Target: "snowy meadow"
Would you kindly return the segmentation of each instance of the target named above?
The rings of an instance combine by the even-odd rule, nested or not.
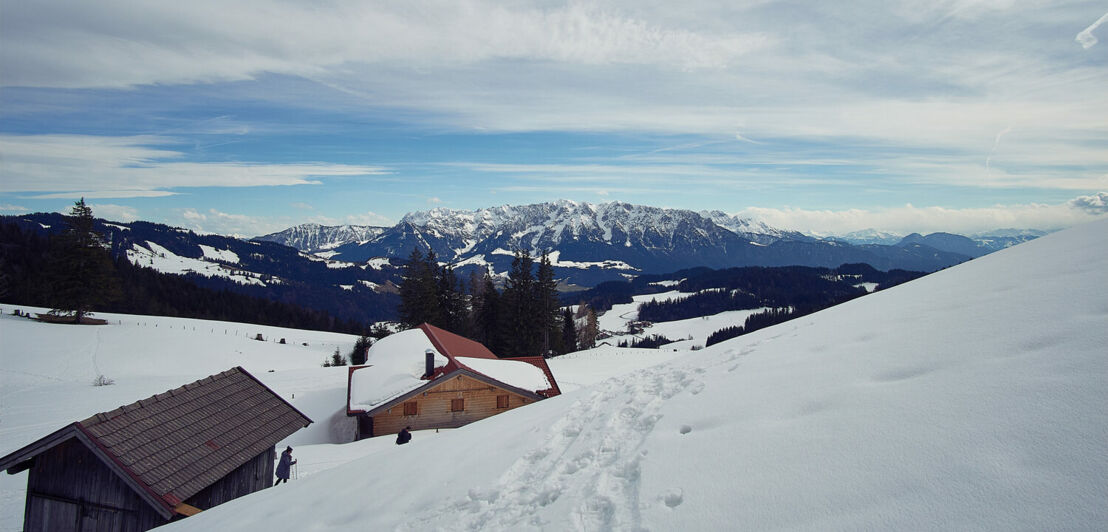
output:
[[[415,433],[412,443],[399,448],[387,437],[349,443],[351,424],[344,414],[346,369],[318,367],[338,346],[344,354],[354,344],[353,336],[194,320],[106,315],[109,326],[49,326],[13,316],[6,305],[0,323],[3,386],[0,395],[0,453],[5,454],[69,423],[240,364],[316,421],[280,444],[296,447],[300,477],[286,485],[252,494],[169,526],[181,530],[562,530],[879,529],[1096,530],[1108,523],[1108,225],[1098,222],[1057,233],[807,316],[700,350],[600,348],[550,360],[564,394],[451,431]],[[20,529],[26,473],[0,477],[0,530]],[[703,333],[667,324],[667,336],[699,338]],[[112,386],[91,385],[99,374],[116,380]]]

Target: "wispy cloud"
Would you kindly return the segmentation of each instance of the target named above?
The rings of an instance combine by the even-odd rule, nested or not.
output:
[[[43,0],[6,4],[0,22],[0,85],[0,117],[8,131],[97,132],[124,122],[131,129],[113,136],[0,134],[0,200],[34,205],[30,198],[145,198],[181,194],[186,187],[236,187],[317,184],[363,174],[396,181],[383,193],[402,200],[376,210],[424,208],[429,191],[455,186],[435,164],[444,160],[478,158],[493,151],[464,152],[490,138],[516,139],[549,132],[574,137],[573,143],[515,152],[510,141],[483,163],[462,163],[475,189],[434,192],[448,203],[487,201],[485,190],[521,201],[542,201],[554,195],[637,194],[644,203],[662,203],[675,193],[739,201],[774,189],[773,206],[801,186],[826,185],[802,191],[815,204],[836,193],[841,198],[862,188],[897,191],[883,201],[902,204],[908,187],[946,190],[949,197],[969,190],[1023,191],[1028,205],[1040,191],[1054,198],[1108,189],[1107,69],[1102,68],[1095,34],[1108,15],[1098,20],[1070,38],[1104,7],[1087,0],[1065,4],[1003,0],[810,4],[801,9],[784,0],[734,3],[696,0],[676,4],[622,0],[505,3],[488,0],[298,3],[252,0],[231,3],[200,0],[173,6],[110,0],[87,4]],[[392,150],[386,170],[352,144],[333,146],[335,127],[348,128],[353,139],[367,126]],[[286,146],[307,138],[303,153],[336,153],[287,164],[288,151],[258,149],[270,141]],[[458,141],[448,150],[423,150],[445,139]],[[35,93],[25,101],[11,95]]]
[[[380,167],[319,163],[272,164],[261,163],[183,162],[184,153],[166,147],[176,144],[176,140],[160,137],[113,137],[82,135],[20,135],[0,134],[0,171],[4,176],[0,192],[40,193],[36,198],[119,198],[158,197],[174,194],[173,189],[188,187],[239,187],[319,184],[323,177],[379,175],[388,171]]]
[[[1077,34],[1075,39],[1086,51],[1098,43],[1098,39],[1092,33],[1102,24],[1108,20],[1108,12],[1095,22]]]
[[[767,46],[772,40],[760,32],[704,32],[629,16],[619,10],[584,4],[532,6],[477,0],[429,3],[359,2],[313,6],[252,0],[232,4],[198,1],[174,7],[107,0],[94,6],[44,0],[30,4],[6,5],[0,59],[5,65],[5,85],[64,87],[122,87],[159,83],[187,83],[246,80],[266,72],[311,76],[358,63],[396,63],[424,65],[470,63],[499,58],[573,62],[592,65],[621,64],[662,65],[685,70],[724,68],[744,55]]]
[[[750,207],[735,214],[753,218],[772,226],[826,235],[839,235],[866,229],[876,229],[904,234],[912,232],[947,232],[970,234],[1002,228],[1031,228],[1048,230],[1067,227],[1108,216],[1108,192],[1089,196],[1083,196],[1061,203],[1000,205],[978,208],[957,208],[907,205],[881,209],[818,210],[797,208],[768,208]]]
[[[0,211],[7,212],[20,212],[18,213],[28,212],[29,210],[28,208],[21,206],[12,204],[8,204],[0,204]]]
[[[127,222],[131,222],[141,219],[140,211],[136,208],[128,206],[112,204],[90,203],[89,206],[96,217],[114,221]],[[65,214],[68,214],[68,210],[66,210]]]

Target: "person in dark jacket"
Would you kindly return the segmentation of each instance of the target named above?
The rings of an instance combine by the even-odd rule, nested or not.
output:
[[[289,446],[283,451],[279,462],[276,468],[276,472],[277,480],[274,485],[275,486],[282,482],[286,482],[289,478],[290,474],[291,465],[296,464],[298,462],[292,459],[292,453],[293,449]]]
[[[408,443],[411,439],[410,426],[408,426],[401,430],[397,435],[396,444],[400,445]]]

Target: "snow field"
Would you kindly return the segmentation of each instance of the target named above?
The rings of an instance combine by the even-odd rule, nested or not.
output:
[[[388,438],[335,446],[319,430],[343,425],[323,422],[334,395],[345,387],[345,369],[317,367],[325,350],[257,375],[318,422],[290,438],[303,473],[297,481],[247,496],[170,525],[170,529],[221,530],[293,529],[298,530],[687,530],[764,529],[1097,530],[1108,520],[1108,351],[1108,222],[1098,222],[1038,239],[848,303],[694,352],[600,348],[550,360],[565,394],[443,433],[416,433],[411,444],[396,447]],[[198,346],[145,349],[170,343],[147,335],[135,346],[110,333],[99,339],[85,327],[20,330],[35,335],[12,361],[7,347],[14,318],[0,319],[4,353],[4,385],[0,430],[5,430],[11,405],[23,412],[16,429],[27,442],[92,412],[106,410],[224,369],[194,368],[186,355]],[[116,375],[119,385],[95,388],[88,385],[90,358],[126,348],[129,359],[162,355],[162,377]],[[23,475],[0,479],[1,527],[17,530],[21,519]],[[138,384],[154,389],[94,409],[90,402],[103,390]],[[37,358],[74,363],[53,381],[50,367],[35,366]],[[253,340],[204,346],[225,356]],[[7,433],[0,433],[0,453],[19,447]],[[8,379],[25,386],[26,393],[8,394]],[[256,341],[276,361],[279,345]],[[40,337],[60,336],[54,345]]]
[[[280,490],[252,495],[172,525],[181,529],[248,529],[287,526],[308,530],[384,528],[406,530],[670,530],[773,529],[1096,530],[1108,521],[1108,370],[1107,223],[1095,223],[1032,241],[888,290],[652,366],[582,386],[569,393],[403,447],[390,448]]]

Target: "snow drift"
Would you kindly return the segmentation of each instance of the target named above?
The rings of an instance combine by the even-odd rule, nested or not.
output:
[[[179,529],[389,529],[706,530],[729,529],[1095,529],[1108,523],[1108,267],[1108,222],[1098,222],[1044,237],[858,300],[500,415],[436,437],[416,438],[408,446],[388,448],[339,468],[240,499],[170,526]]]

